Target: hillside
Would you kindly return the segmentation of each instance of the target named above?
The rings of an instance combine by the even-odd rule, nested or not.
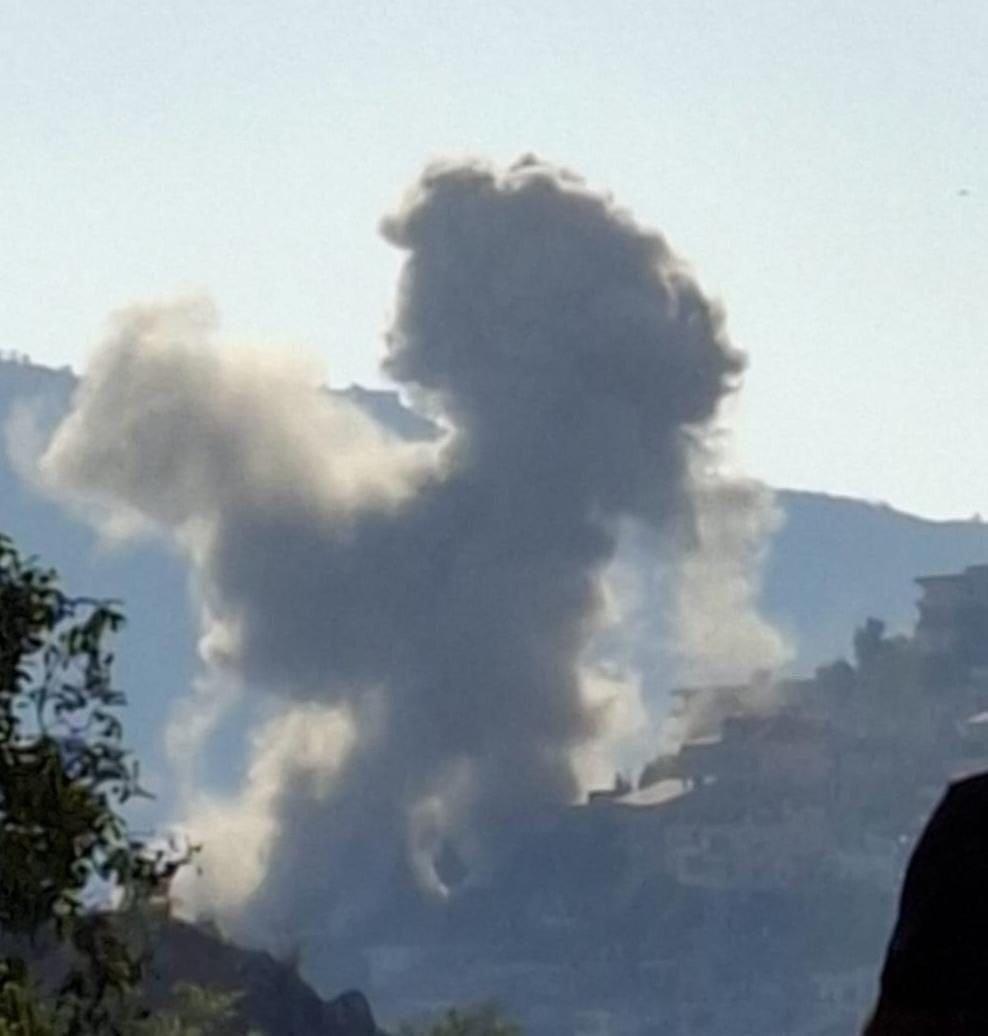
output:
[[[171,801],[158,732],[168,723],[170,703],[192,687],[196,670],[196,613],[190,600],[185,567],[163,542],[145,537],[113,551],[100,546],[84,520],[45,496],[15,469],[30,472],[30,456],[66,406],[76,380],[68,369],[55,371],[25,362],[0,359],[0,424],[6,449],[0,450],[0,526],[25,549],[40,554],[60,571],[67,585],[122,599],[128,619],[128,630],[120,646],[118,675],[131,698],[131,717],[128,728],[145,766],[146,781],[159,797],[150,814],[168,815]],[[789,636],[796,653],[789,670],[797,676],[846,653],[850,632],[870,616],[882,617],[893,631],[910,627],[916,595],[912,578],[923,573],[957,570],[988,558],[988,526],[976,521],[934,522],[866,501],[782,489],[777,497],[784,519],[768,551],[761,601],[766,614]],[[426,438],[435,433],[432,424],[403,407],[397,394],[352,387],[342,393],[403,438]],[[221,788],[236,780],[242,746],[238,733],[233,731],[206,763],[205,776]],[[651,617],[646,633],[657,643],[662,642],[662,600],[645,602]],[[645,682],[663,695],[670,686],[660,654]]]
[[[152,971],[151,996],[160,996],[180,982],[191,983],[217,989],[242,992],[237,1011],[246,1031],[252,1027],[269,1036],[384,1036],[377,1027],[366,999],[358,992],[346,992],[330,1001],[323,1000],[308,986],[295,969],[263,952],[245,950],[221,939],[216,933],[178,920],[170,920],[160,931]]]
[[[780,490],[777,498],[786,519],[773,539],[766,566],[762,603],[767,613],[783,628],[793,633],[798,650],[794,672],[806,672],[845,653],[850,631],[870,616],[882,618],[893,631],[906,631],[915,621],[916,576],[954,571],[988,560],[988,526],[978,521],[932,521],[899,511],[887,505],[817,493]]]
[[[213,993],[235,994],[235,1016],[222,1030],[232,1036],[386,1036],[377,1026],[367,999],[358,991],[348,991],[329,1001],[321,999],[291,965],[262,952],[243,949],[226,940],[213,927],[190,924],[174,918],[152,915],[149,923],[143,922],[140,930],[150,936],[152,952],[145,976],[140,1003],[154,1013],[172,1010],[176,988],[192,985]],[[42,937],[27,944],[3,944],[3,950],[31,961],[33,972],[45,982],[54,982],[64,969],[64,951]],[[146,945],[143,937],[138,945]]]
[[[768,614],[795,639],[794,671],[805,671],[842,653],[847,641],[847,630],[870,615],[881,616],[892,629],[907,629],[913,617],[914,576],[925,572],[952,571],[988,558],[988,526],[979,520],[931,521],[895,509],[886,504],[783,488],[776,492],[784,520],[770,543],[761,601]],[[50,558],[70,579],[76,570],[99,593],[106,589],[133,601],[132,626],[140,620],[140,589],[152,582],[162,587],[156,618],[169,624],[168,633],[184,638],[191,635],[180,568],[166,551],[146,543],[120,554],[98,553],[87,526],[40,495],[15,474],[7,448],[0,459],[0,521],[20,542]],[[76,380],[68,369],[57,370],[0,359],[0,422],[10,440],[10,419],[17,404],[29,403],[38,429],[49,427],[65,407]],[[405,439],[430,438],[435,426],[404,407],[395,393],[352,386],[340,393]],[[29,451],[34,443],[24,443],[23,420],[14,422],[15,453]],[[130,635],[141,639],[140,654],[152,649],[138,632]]]
[[[828,998],[828,983],[848,983],[847,1004],[861,1007],[872,976],[864,962],[877,959],[891,905],[902,843],[877,836],[863,808],[858,827],[794,820],[795,828],[842,839],[840,880],[812,869],[834,841],[804,846],[810,867],[791,888],[763,887],[760,874],[750,888],[713,888],[679,877],[677,860],[709,858],[690,840],[729,835],[740,809],[745,833],[752,827],[737,796],[706,792],[660,810],[577,808],[554,818],[544,836],[527,841],[493,887],[464,894],[444,917],[381,918],[381,931],[367,931],[360,945],[324,946],[323,964],[310,972],[323,992],[358,977],[387,1019],[436,1010],[443,1002],[480,1000],[492,993],[525,1008],[535,1031],[562,1035],[568,1025],[593,1026],[597,1008],[615,1016],[641,1013],[661,981],[678,1001],[696,1007],[710,994],[669,958],[671,932],[708,976],[721,967],[738,1003],[749,999],[749,973],[731,961],[707,961],[720,931],[762,933],[766,938],[745,944],[759,966],[777,969],[796,959],[801,936],[813,940],[813,951],[845,960],[851,942],[856,948],[854,967],[821,962],[824,987],[811,995]],[[0,460],[0,528],[60,569],[66,585],[123,599],[129,625],[120,645],[118,679],[130,696],[127,731],[158,799],[134,818],[156,824],[174,812],[162,737],[173,702],[192,688],[196,670],[196,616],[183,563],[162,542],[145,536],[113,552],[100,545],[84,521],[31,484],[31,453],[65,408],[75,382],[70,373],[0,360],[0,418],[8,448]],[[977,521],[935,522],[859,500],[780,490],[776,497],[784,518],[767,554],[761,604],[796,647],[792,673],[810,676],[818,666],[850,653],[853,631],[870,616],[882,617],[893,634],[915,624],[916,575],[958,571],[988,559],[988,527]],[[291,971],[264,954],[239,950],[201,928],[172,921],[162,936],[160,989],[182,980],[243,990],[253,1022],[281,1033],[363,1036],[369,1022],[353,997],[327,1005]],[[352,387],[345,394],[405,439],[429,437],[433,426],[403,407],[397,395]],[[232,788],[242,771],[243,730],[233,728],[215,739],[202,776],[215,788]],[[897,710],[888,708],[893,676],[857,661],[861,698],[880,709],[869,721],[883,731]],[[812,752],[867,768],[883,757],[893,771],[903,760],[895,750],[847,753],[843,735],[809,741]],[[855,902],[855,933],[823,938],[829,918],[816,907],[824,898],[830,903]],[[848,674],[836,666],[808,684],[808,693],[839,691]],[[758,819],[774,839],[790,844],[789,819]],[[793,965],[787,988],[810,996],[807,969]],[[646,601],[652,624],[646,634],[661,640],[662,600]],[[699,1034],[707,1023],[684,1015],[679,1031]],[[660,657],[649,682],[668,692]],[[905,665],[913,656],[893,644],[889,658]],[[325,920],[313,917],[313,931],[324,943]],[[744,759],[776,758],[756,746]],[[579,973],[581,997],[566,991]],[[658,845],[666,857],[665,871],[656,865]],[[572,999],[573,1014],[564,1021],[561,1008]],[[340,1013],[352,1008],[357,1017],[341,1021]],[[769,999],[758,1010],[774,1011]]]

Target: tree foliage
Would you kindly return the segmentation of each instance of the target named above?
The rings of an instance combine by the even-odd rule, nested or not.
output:
[[[129,834],[120,809],[132,795],[141,793],[136,763],[123,744],[118,709],[126,700],[111,682],[112,656],[106,641],[124,622],[114,602],[68,596],[60,587],[55,573],[19,553],[7,537],[0,535],[0,935],[6,956],[0,964],[0,1036],[33,1036],[120,1033],[121,1007],[139,983],[146,949],[134,941],[134,925],[121,924],[119,919],[138,910],[185,859],[172,853],[154,850]],[[54,945],[61,965],[56,976],[30,974],[28,945],[37,957],[38,942]],[[94,909],[87,901],[97,887],[113,901],[114,910]]]
[[[425,1028],[405,1025],[398,1036],[522,1036],[522,1031],[520,1027],[504,1018],[495,1005],[488,1004],[463,1010],[450,1009],[437,1021]]]
[[[218,1036],[233,1031],[232,1027],[237,1021],[237,1002],[242,998],[239,993],[205,988],[194,984],[180,983],[173,989],[173,1001],[168,1009],[158,1012],[154,1016],[141,1019],[131,1026],[127,1036]],[[242,1027],[237,1026],[235,1031],[242,1032]]]

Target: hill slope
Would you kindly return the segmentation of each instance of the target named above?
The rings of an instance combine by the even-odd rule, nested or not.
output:
[[[796,671],[806,671],[845,653],[851,631],[869,616],[882,618],[894,632],[911,628],[915,617],[915,576],[960,570],[968,565],[988,561],[988,526],[978,521],[932,521],[895,510],[887,505],[816,493],[781,490],[777,496],[786,520],[774,537],[766,566],[762,602],[766,611],[781,627],[793,633],[798,647]]]
[[[89,527],[78,517],[43,495],[16,471],[9,453],[21,456],[20,467],[30,468],[30,453],[40,435],[63,414],[76,381],[71,372],[0,360],[0,425],[7,448],[0,450],[0,527],[28,551],[38,553],[59,569],[67,586],[123,599],[129,626],[121,644],[119,679],[131,696],[132,718],[128,726],[136,738],[135,748],[146,764],[147,780],[161,795],[156,812],[167,814],[169,803],[158,734],[167,722],[170,703],[192,687],[196,668],[196,613],[189,597],[184,564],[161,543],[148,539],[113,552],[99,547]],[[879,504],[822,494],[781,490],[777,497],[785,519],[773,539],[766,564],[761,601],[768,616],[790,636],[796,652],[791,671],[804,674],[846,652],[852,630],[870,616],[882,617],[893,631],[910,627],[914,610],[914,576],[940,571],[953,571],[988,559],[988,526],[975,521],[932,522]],[[342,393],[405,438],[428,438],[433,426],[403,407],[395,393],[369,391],[355,386]],[[233,737],[207,767],[207,776],[221,783],[236,779],[237,738]],[[652,604],[655,636],[661,634],[661,600]],[[31,403],[32,422],[23,421],[22,406]]]

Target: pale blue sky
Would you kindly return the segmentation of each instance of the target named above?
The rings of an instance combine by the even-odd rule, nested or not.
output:
[[[753,361],[736,422],[741,464],[774,484],[853,493],[942,517],[988,510],[988,360],[988,4],[983,0],[638,0],[510,0],[407,0],[0,0],[0,347],[24,350],[41,362],[80,366],[108,311],[132,299],[199,285],[216,296],[228,334],[310,347],[324,357],[333,383],[372,382],[399,258],[376,237],[376,223],[431,155],[477,153],[505,163],[527,149],[572,167],[663,231],[728,309],[730,328]]]

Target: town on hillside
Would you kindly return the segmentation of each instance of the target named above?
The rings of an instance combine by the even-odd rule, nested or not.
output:
[[[817,1036],[857,1031],[872,1003],[904,866],[916,836],[949,781],[988,768],[988,564],[919,579],[918,619],[911,635],[888,636],[881,621],[869,619],[854,633],[851,657],[822,667],[810,678],[782,681],[767,695],[763,673],[744,686],[682,689],[677,712],[697,719],[679,750],[651,761],[635,784],[618,778],[614,788],[592,793],[587,802],[531,824],[518,838],[513,856],[480,882],[465,879],[440,921],[411,913],[402,924],[383,923],[366,934],[361,950],[371,997],[387,1016],[422,1014],[445,1002],[496,997],[540,1033],[620,1036],[660,1032],[668,1036],[735,1036],[752,1031]]]

